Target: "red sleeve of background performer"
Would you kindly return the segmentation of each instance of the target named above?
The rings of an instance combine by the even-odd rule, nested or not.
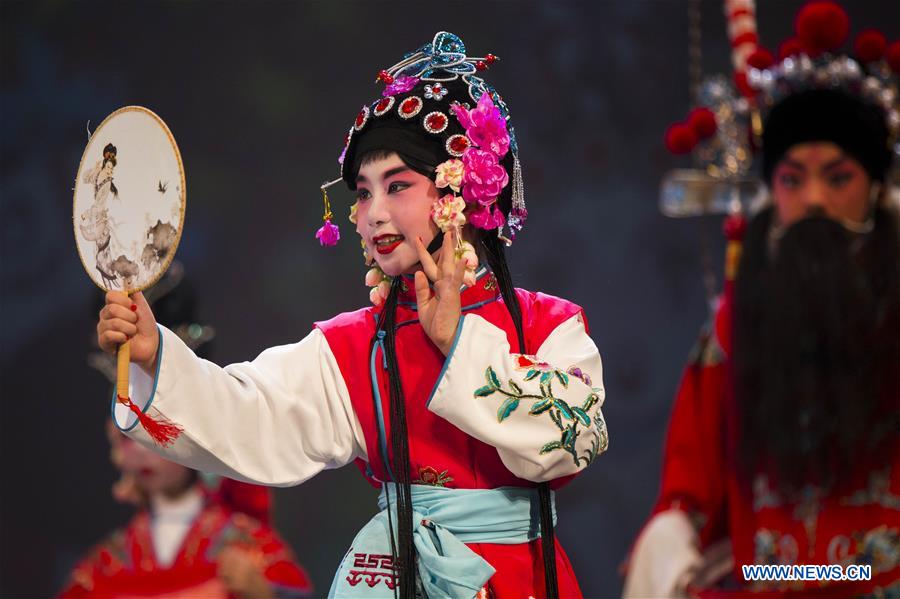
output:
[[[260,525],[252,534],[263,555],[265,564],[264,573],[265,578],[270,584],[298,594],[311,595],[313,591],[312,583],[306,571],[299,564],[290,549],[274,530],[264,525]]]

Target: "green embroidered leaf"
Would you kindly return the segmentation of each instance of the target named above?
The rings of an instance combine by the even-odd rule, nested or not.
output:
[[[498,416],[498,422],[502,422],[514,412],[517,408],[520,402],[519,398],[508,398],[500,407],[497,414]]]
[[[562,444],[558,441],[549,442],[542,446],[539,452],[542,455],[551,451],[562,448]]]
[[[578,407],[572,407],[571,410],[579,421],[585,426],[591,426],[591,419],[583,409]]]
[[[561,419],[558,411],[551,410],[550,413],[551,418],[560,430],[564,429],[563,428],[561,421]]]
[[[554,405],[566,419],[571,420],[575,419],[572,410],[566,402],[560,399],[553,398]]]
[[[555,374],[557,378],[564,388],[568,387],[569,380],[569,376],[565,373],[559,370],[555,370]]]
[[[575,432],[573,428],[567,428],[564,432],[562,436],[561,445],[567,448],[574,445],[575,437]]]
[[[586,411],[593,407],[599,400],[599,397],[595,393],[591,393],[587,398],[583,404],[582,409]]]
[[[526,374],[524,378],[524,381],[528,381],[532,380],[537,377],[540,373],[540,371],[534,369],[530,369]]]
[[[543,413],[549,410],[553,405],[553,401],[550,399],[543,399],[535,402],[529,412],[529,414],[534,415],[538,415]]]
[[[591,464],[595,460],[598,455],[600,451],[599,444],[598,440],[596,438],[591,441],[591,448],[586,452],[587,454],[586,461],[585,465],[587,466]]]
[[[513,380],[509,380],[509,384],[514,393],[518,395],[522,395],[523,391],[520,386],[516,384]]]
[[[495,393],[496,389],[490,386],[485,386],[478,389],[474,392],[474,397],[486,397],[491,395]]]
[[[495,389],[500,389],[501,385],[500,381],[492,367],[489,366],[487,369],[485,374],[488,385]]]
[[[541,374],[540,381],[541,384],[545,384],[549,382],[553,374],[552,372],[545,372]]]

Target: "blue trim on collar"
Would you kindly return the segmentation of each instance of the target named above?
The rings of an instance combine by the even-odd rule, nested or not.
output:
[[[142,409],[142,413],[146,413],[151,406],[154,399],[158,383],[163,351],[163,334],[159,324],[157,324],[158,340],[158,347],[156,359],[156,369],[154,375],[154,380],[149,399],[146,404]],[[117,388],[113,388],[110,412],[113,421],[117,428],[123,432],[128,432],[134,429],[140,421],[136,418],[133,424],[127,428],[120,427],[115,415],[115,407],[117,404]]]
[[[381,395],[375,368],[377,352],[379,345],[382,349],[383,356],[385,355],[383,341],[384,331],[379,331],[379,340],[372,344],[370,360],[370,376],[376,416],[376,420],[379,432],[379,445],[382,455],[382,461],[386,471],[391,480],[395,480],[392,470],[389,463],[386,441],[386,433],[383,416]]]
[[[429,406],[440,385],[449,366],[460,338],[464,323],[465,315],[461,315],[453,342],[449,352],[445,359],[444,363],[433,388],[426,402],[426,409]]]

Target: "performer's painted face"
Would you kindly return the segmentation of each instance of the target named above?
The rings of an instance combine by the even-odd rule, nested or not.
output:
[[[386,157],[374,160],[361,166],[357,178],[357,231],[364,241],[368,254],[374,258],[380,268],[389,276],[412,272],[419,268],[419,260],[415,246],[415,238],[419,236],[426,247],[439,231],[431,218],[431,206],[440,195],[432,180],[406,166],[397,154],[393,153]]]
[[[844,153],[836,144],[829,142],[810,142],[794,145],[776,166],[772,178],[772,190],[778,218],[783,225],[788,226],[815,212],[836,220],[847,220],[858,223],[866,221],[870,207],[869,197],[871,184],[870,177],[858,161]]]
[[[165,459],[136,442],[120,433],[121,439],[118,445],[120,461],[117,465],[124,473],[132,476],[136,486],[142,493],[148,496],[152,496],[161,494],[170,497],[178,496],[189,487],[194,478],[191,470],[185,467]]]

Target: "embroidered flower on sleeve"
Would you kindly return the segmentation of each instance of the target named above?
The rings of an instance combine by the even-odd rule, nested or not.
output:
[[[565,371],[570,375],[581,380],[588,386],[591,387],[592,385],[592,381],[589,375],[576,366],[571,366]]]
[[[579,391],[581,387],[569,389],[570,374],[559,369],[530,355],[513,354],[514,370],[526,371],[520,383],[510,378],[507,386],[502,383],[495,370],[489,365],[485,372],[485,385],[475,390],[473,394],[475,398],[486,398],[498,395],[504,399],[497,411],[498,422],[503,422],[516,412],[523,400],[531,403],[528,415],[538,417],[548,417],[560,436],[543,444],[537,452],[540,456],[560,449],[571,455],[576,467],[588,466],[601,453],[607,449],[608,441],[605,423],[599,409],[600,395],[593,387],[581,403],[571,403],[571,391]],[[585,433],[590,434],[590,447],[580,450],[576,445],[578,438]],[[568,401],[554,390],[554,383],[569,391]],[[537,392],[527,392],[525,383],[535,380],[538,384]],[[595,412],[592,419],[591,410]]]

